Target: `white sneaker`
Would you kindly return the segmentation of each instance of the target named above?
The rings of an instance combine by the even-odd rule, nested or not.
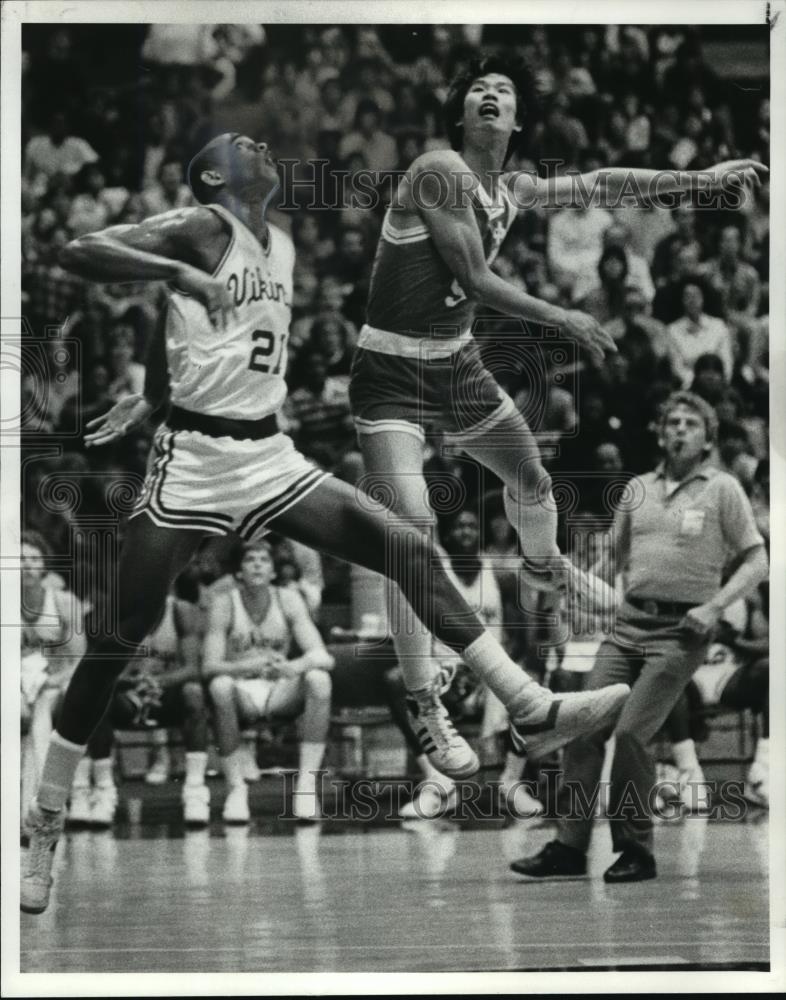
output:
[[[248,783],[257,783],[261,778],[261,772],[256,762],[255,755],[255,744],[251,745],[243,743],[240,748],[242,755],[241,766],[244,780]]]
[[[224,804],[222,816],[225,823],[238,824],[246,824],[250,822],[250,813],[248,799],[248,792],[245,782],[244,784],[230,787]]]
[[[183,786],[182,798],[184,822],[190,826],[205,826],[209,824],[210,818],[210,789],[204,784],[199,785],[187,785]]]
[[[558,558],[548,560],[542,565],[523,559],[520,571],[525,583],[534,590],[550,594],[561,593],[567,598],[569,606],[574,609],[579,608],[587,615],[593,615],[604,612],[608,613],[619,605],[617,592],[600,578],[578,567],[566,556],[562,555]]]
[[[711,808],[711,794],[703,772],[701,768],[690,770],[680,770],[679,775],[679,789],[680,801],[690,813],[701,814],[709,812]]]
[[[415,819],[425,820],[438,818],[455,807],[457,798],[457,786],[445,787],[439,787],[435,781],[427,781],[421,785],[412,801],[402,806],[399,815],[402,820],[410,820]]]
[[[559,696],[526,680],[522,695],[508,706],[511,719],[510,734],[515,751],[532,759],[544,757],[579,737],[591,734],[613,724],[630,692],[628,684],[616,684],[594,691],[570,693]],[[520,711],[514,707],[517,699],[525,703]]]
[[[90,814],[90,822],[92,826],[100,828],[109,828],[113,824],[118,803],[118,792],[115,784],[106,786],[98,786],[93,789]]]
[[[153,763],[145,775],[145,783],[151,785],[161,785],[166,783],[169,779],[170,765],[170,760],[168,752],[159,752],[156,755]]]
[[[90,823],[92,818],[91,812],[92,790],[91,786],[79,786],[77,787],[72,787],[69,807],[67,817],[69,823],[86,825]]]
[[[20,897],[20,907],[23,912],[37,914],[44,912],[48,906],[53,879],[51,873],[56,845],[64,826],[65,815],[63,810],[56,812],[41,809],[33,799],[26,820],[26,826],[29,837],[29,847],[22,853],[21,864]]]
[[[769,809],[769,780],[768,769],[758,762],[754,760],[747,774],[744,787],[743,797],[748,801],[765,809]]]
[[[500,780],[499,791],[499,799],[501,808],[515,818],[530,818],[542,815],[544,811],[543,805],[538,799],[534,797],[522,781],[508,783]]]
[[[442,774],[452,778],[466,778],[476,773],[479,768],[479,759],[468,743],[457,731],[440,699],[437,684],[431,687],[427,697],[419,700],[412,696],[406,697],[406,703],[412,726],[422,749],[434,767]]]
[[[292,797],[292,810],[294,819],[304,822],[318,822],[323,818],[314,782],[302,782],[299,778],[296,782]]]

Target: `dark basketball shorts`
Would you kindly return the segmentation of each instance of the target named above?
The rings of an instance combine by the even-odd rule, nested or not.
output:
[[[452,354],[429,356],[427,350],[419,357],[406,357],[360,348],[355,352],[350,385],[350,400],[358,436],[391,430],[406,431],[424,439],[427,434],[441,432],[447,437],[465,440],[486,432],[501,420],[517,412],[512,401],[483,364],[476,343],[470,342]]]

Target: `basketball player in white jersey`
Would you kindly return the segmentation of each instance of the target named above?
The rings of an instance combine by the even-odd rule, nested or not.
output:
[[[265,144],[231,132],[213,139],[191,162],[188,179],[200,207],[172,211],[136,224],[78,238],[65,248],[60,262],[69,270],[95,282],[164,281],[170,286],[165,335],[171,394],[169,414],[155,437],[153,465],[127,529],[118,572],[118,623],[115,632],[99,635],[73,674],[49,748],[37,796],[29,812],[30,848],[23,862],[21,904],[26,912],[43,912],[49,901],[52,860],[73,775],[89,738],[107,708],[118,675],[159,618],[170,586],[206,534],[235,533],[247,541],[268,529],[390,577],[396,582],[421,621],[478,672],[527,735],[530,754],[541,755],[616,718],[629,691],[625,685],[559,699],[526,678],[453,588],[427,535],[413,532],[381,504],[316,468],[295,450],[292,440],[278,431],[276,416],[287,390],[283,376],[292,300],[293,243],[266,219],[267,206],[278,186],[277,170]],[[452,725],[435,688],[419,700],[419,721],[428,731],[427,751],[439,770],[462,777],[476,772],[479,760]],[[123,406],[96,430],[104,441],[130,418]]]
[[[49,551],[44,539],[35,532],[24,531],[21,540],[21,607],[22,619],[21,642],[21,702],[23,739],[21,764],[22,786],[22,818],[26,815],[42,770],[55,716],[67,681],[85,649],[82,606],[77,597],[65,587],[57,576],[47,572],[46,561]]]
[[[503,483],[506,515],[518,534],[524,559],[522,575],[530,587],[555,594],[562,589],[591,608],[614,607],[614,595],[604,583],[578,569],[557,547],[557,509],[537,443],[524,418],[482,362],[472,332],[477,307],[541,324],[578,343],[599,364],[607,351],[617,350],[610,336],[591,316],[537,299],[492,272],[491,267],[519,210],[540,206],[571,203],[584,189],[615,197],[626,190],[646,192],[657,177],[657,195],[690,189],[701,176],[703,188],[724,184],[727,178],[757,180],[768,168],[747,159],[720,164],[702,173],[613,168],[582,176],[564,175],[544,181],[527,172],[503,171],[535,101],[536,85],[524,65],[495,56],[476,60],[454,80],[443,111],[452,149],[427,152],[416,159],[400,182],[384,220],[371,278],[366,323],[361,329],[351,375],[350,397],[369,482],[376,481],[396,512],[426,528],[434,521],[422,472],[427,432],[439,431],[448,446],[457,447],[498,476]],[[428,632],[401,624],[405,614],[398,595],[389,591],[390,618],[405,681],[416,702],[430,691],[436,672]]]
[[[315,774],[322,764],[330,718],[331,686],[329,671],[334,664],[301,596],[296,591],[271,585],[275,573],[270,547],[261,539],[243,544],[236,568],[236,586],[216,595],[208,610],[203,649],[203,674],[207,682],[213,707],[214,727],[228,792],[222,816],[228,823],[248,823],[250,816],[241,745],[241,728],[266,720],[290,719],[303,714],[298,776],[294,787],[293,814],[296,819],[311,820],[319,817]],[[298,656],[290,657],[292,646],[297,646]]]

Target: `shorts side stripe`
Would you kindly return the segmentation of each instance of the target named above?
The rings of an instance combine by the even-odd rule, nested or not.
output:
[[[424,442],[426,437],[425,432],[421,426],[412,422],[403,419],[389,418],[378,420],[372,420],[356,417],[354,421],[358,437],[387,432],[401,432],[409,434]]]
[[[252,537],[266,522],[283,513],[311,492],[331,474],[315,467],[280,495],[261,505],[245,517],[236,531],[244,539]]]
[[[129,516],[129,521],[143,514],[147,515],[153,523],[160,527],[172,529],[173,528],[188,530],[196,530],[205,533],[222,536],[228,534],[227,529],[214,526],[209,526],[202,523],[182,522],[170,522],[162,520],[160,516],[153,511],[150,506],[144,506],[132,512]]]
[[[147,506],[155,515],[160,526],[202,528],[225,533],[230,530],[233,518],[216,512],[192,511],[165,507],[161,496],[166,477],[167,468],[174,455],[174,443],[176,432],[169,432],[162,449],[163,453],[162,458],[158,460],[158,466],[155,483]]]

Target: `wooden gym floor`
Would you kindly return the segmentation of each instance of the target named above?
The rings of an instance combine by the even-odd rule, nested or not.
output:
[[[537,884],[520,881],[508,868],[509,861],[538,850],[555,832],[550,824],[488,822],[466,826],[442,820],[380,827],[327,821],[319,826],[298,826],[287,820],[258,820],[249,828],[224,828],[220,821],[207,830],[167,835],[166,828],[124,826],[113,833],[77,832],[67,834],[58,849],[52,904],[43,916],[21,916],[21,971],[29,972],[380,972],[667,968],[768,968],[769,944],[766,813],[756,810],[739,823],[693,818],[660,824],[655,831],[659,876],[655,881],[609,888],[599,877],[612,858],[606,824],[598,823],[590,860],[590,879],[578,882]]]

